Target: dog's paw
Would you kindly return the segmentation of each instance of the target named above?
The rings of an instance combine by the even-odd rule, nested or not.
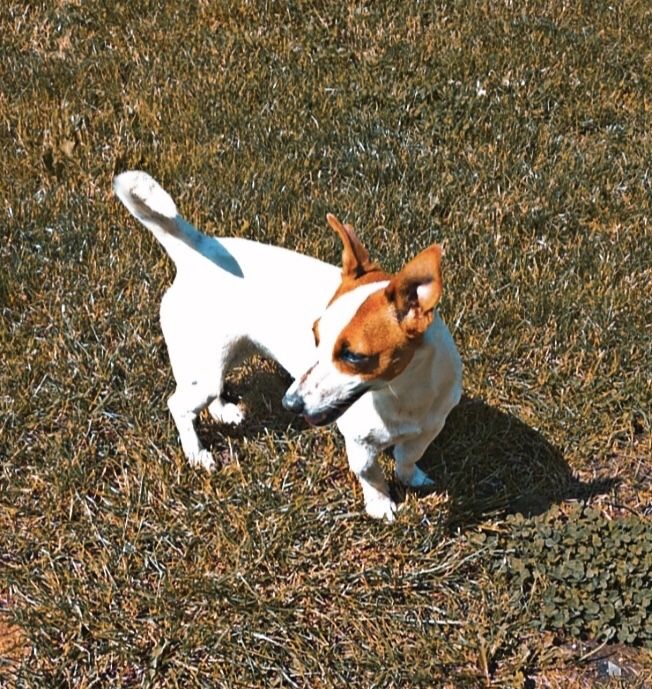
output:
[[[231,403],[224,403],[218,399],[215,399],[208,407],[209,412],[213,419],[221,423],[233,425],[238,425],[242,423],[245,417],[245,414],[239,405]]]
[[[396,478],[404,485],[413,488],[428,488],[435,485],[434,481],[421,469],[415,464],[409,474],[401,471],[402,467],[396,466]]]
[[[201,448],[199,451],[190,454],[187,458],[190,465],[194,467],[199,467],[211,472],[215,470],[216,464],[210,451]]]
[[[380,495],[369,500],[365,504],[365,508],[368,515],[376,519],[385,519],[390,523],[395,520],[397,506],[388,496]]]

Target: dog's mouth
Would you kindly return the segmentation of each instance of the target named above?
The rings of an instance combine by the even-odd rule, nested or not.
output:
[[[303,413],[304,418],[311,426],[324,426],[334,422],[355,402],[364,394],[369,390],[369,386],[360,386],[352,395],[337,403],[328,405],[325,409],[312,413]]]

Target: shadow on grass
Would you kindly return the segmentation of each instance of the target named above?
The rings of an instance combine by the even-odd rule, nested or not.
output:
[[[196,428],[203,444],[212,451],[215,458],[226,465],[230,460],[230,443],[224,439],[232,439],[236,440],[269,432],[280,434],[288,432],[299,432],[308,428],[306,422],[299,416],[285,410],[281,403],[282,397],[292,381],[292,377],[272,360],[257,357],[231,372],[224,387],[223,398],[227,401],[240,404],[244,408],[245,419],[241,426],[229,426],[211,420],[206,412]]]
[[[512,415],[486,404],[483,400],[464,397],[451,413],[442,432],[427,450],[420,464],[434,482],[432,490],[423,493],[446,493],[450,496],[449,527],[454,530],[467,528],[489,515],[519,512],[527,516],[534,516],[548,510],[553,504],[567,500],[584,500],[611,491],[618,483],[618,479],[609,477],[584,483],[576,477],[560,451],[539,432]],[[226,450],[223,440],[249,437],[270,431],[276,433],[300,432],[308,427],[302,418],[285,411],[281,405],[282,396],[292,380],[282,369],[270,361],[260,359],[237,370],[227,386],[225,396],[231,401],[240,401],[246,408],[246,420],[240,428],[224,426],[209,421],[199,426],[199,433],[217,457],[228,463],[231,450]],[[392,491],[399,503],[404,499],[405,489],[394,481]]]
[[[513,415],[490,406],[482,400],[464,397],[459,405],[452,411],[442,432],[426,452],[420,464],[435,483],[432,491],[449,493],[450,499],[449,526],[453,529],[467,528],[489,514],[519,512],[527,516],[534,516],[548,510],[553,504],[567,500],[584,500],[611,491],[620,480],[610,477],[584,482],[575,476],[559,449],[549,442],[540,432],[526,424]]]

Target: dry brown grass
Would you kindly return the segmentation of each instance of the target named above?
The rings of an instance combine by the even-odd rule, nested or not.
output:
[[[506,512],[542,513],[558,502],[592,501],[608,518],[632,512],[648,525],[652,508],[650,419],[652,295],[650,9],[648,3],[446,3],[406,6],[394,3],[25,2],[8,0],[1,7],[0,130],[4,172],[0,181],[0,530],[0,591],[8,604],[0,611],[0,683],[22,687],[247,687],[552,686],[560,675],[569,688],[582,686],[581,649],[569,654],[566,635],[535,632],[536,591],[528,602],[492,576],[503,554],[491,538],[479,545],[477,533],[507,532]],[[224,465],[211,477],[186,467],[164,402],[173,385],[157,320],[158,301],[173,272],[160,248],[111,198],[111,176],[134,166],[148,170],[168,188],[185,214],[210,233],[235,234],[280,244],[335,261],[340,253],[323,217],[331,210],[355,225],[375,257],[391,270],[432,241],[446,242],[444,315],[465,360],[465,398],[423,460],[438,486],[430,496],[407,494],[396,525],[368,521],[336,431],[309,429],[279,408],[285,381],[271,365],[255,361],[230,381],[252,412],[237,434],[202,418],[200,431]],[[630,686],[649,685],[650,652],[633,649],[638,675],[624,680]],[[5,650],[16,638],[29,656]]]

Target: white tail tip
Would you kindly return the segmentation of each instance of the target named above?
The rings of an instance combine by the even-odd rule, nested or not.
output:
[[[168,193],[147,173],[140,171],[128,171],[115,176],[113,183],[113,187],[116,194],[134,216],[142,220],[146,220],[156,216],[172,219],[176,218],[177,214],[176,205]]]

